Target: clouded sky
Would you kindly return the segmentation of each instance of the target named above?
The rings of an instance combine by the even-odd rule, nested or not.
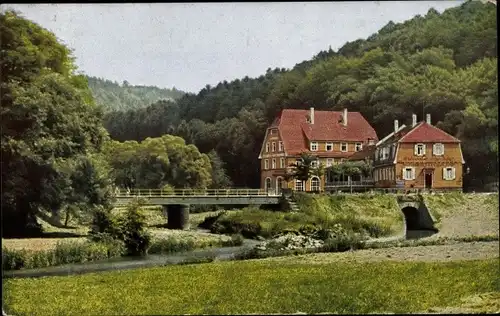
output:
[[[329,47],[336,50],[348,41],[365,38],[376,32],[390,21],[401,22],[418,14],[425,15],[431,7],[441,12],[448,8],[460,5],[464,1],[441,1],[342,2],[278,3],[195,3],[117,4],[28,4],[2,5],[2,8],[14,8],[27,18],[54,32],[59,39],[73,50],[79,69],[89,75],[120,82],[126,80],[135,85],[143,84],[170,88],[174,86],[185,91],[196,92],[207,84],[214,85],[223,80],[231,80],[245,76],[254,77],[264,74],[267,68],[290,68]]]

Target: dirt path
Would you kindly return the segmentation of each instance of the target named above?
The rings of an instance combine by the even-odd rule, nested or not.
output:
[[[476,242],[445,245],[406,247],[398,247],[375,249],[370,249],[338,253],[322,253],[303,255],[292,257],[279,257],[262,259],[260,260],[274,261],[282,263],[303,263],[314,264],[341,261],[354,262],[364,261],[369,262],[385,261],[389,260],[394,261],[444,261],[467,260],[486,259],[499,257],[499,241],[493,242]]]

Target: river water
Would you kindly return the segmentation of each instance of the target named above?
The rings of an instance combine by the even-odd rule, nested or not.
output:
[[[84,263],[55,266],[43,268],[3,271],[3,278],[21,278],[51,276],[64,276],[114,270],[122,270],[153,267],[179,264],[187,260],[197,259],[201,259],[209,257],[220,261],[233,259],[235,255],[245,249],[249,249],[259,244],[259,241],[244,238],[242,246],[200,249],[170,254],[153,254],[141,257],[122,257]],[[407,236],[396,236],[370,239],[365,243],[381,243],[407,239],[417,239],[431,235],[432,233],[425,231],[407,231]]]

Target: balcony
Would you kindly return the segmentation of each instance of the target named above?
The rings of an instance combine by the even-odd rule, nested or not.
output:
[[[348,181],[334,181],[326,182],[325,185],[325,190],[331,189],[350,188],[367,188],[374,187],[374,181],[373,179],[369,179],[355,180],[348,179]]]

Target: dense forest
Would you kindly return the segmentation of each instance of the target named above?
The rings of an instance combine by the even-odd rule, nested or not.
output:
[[[259,162],[257,158],[266,128],[282,108],[308,108],[312,106],[320,110],[338,110],[346,107],[349,111],[360,111],[374,127],[380,139],[391,131],[393,119],[398,119],[407,125],[413,111],[423,120],[422,113],[430,113],[434,124],[462,140],[465,160],[477,185],[496,180],[498,160],[498,139],[497,36],[496,5],[470,0],[460,6],[446,10],[442,14],[431,8],[425,16],[419,15],[403,23],[389,23],[366,40],[359,39],[345,44],[337,51],[329,50],[320,52],[310,60],[299,63],[292,69],[268,69],[266,73],[256,78],[247,77],[229,82],[224,81],[212,88],[209,84],[197,94],[186,94],[176,101],[160,101],[136,110],[108,113],[105,118],[105,125],[112,138],[119,141],[132,140],[140,141],[149,137],[159,137],[165,134],[174,134],[195,145],[202,153],[217,152],[235,186],[255,187],[259,185]]]
[[[88,84],[96,103],[101,106],[105,112],[116,111],[123,111],[139,109],[161,100],[170,100],[170,101],[178,99],[184,95],[184,92],[178,90],[174,87],[171,89],[166,89],[150,86],[131,85],[125,80],[121,85],[116,82],[95,77],[87,76]]]

